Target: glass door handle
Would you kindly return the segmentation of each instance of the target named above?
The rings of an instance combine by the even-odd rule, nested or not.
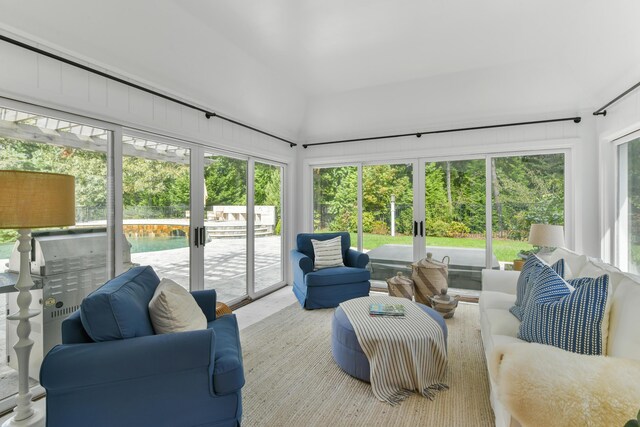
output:
[[[195,227],[194,232],[194,241],[195,247],[199,247],[199,235],[198,233],[199,227]]]
[[[414,237],[417,237],[418,233],[418,222],[416,221],[414,221]]]
[[[204,247],[205,245],[205,228],[204,226],[200,228],[200,245]]]
[[[424,221],[420,221],[420,236],[423,237],[424,237]]]

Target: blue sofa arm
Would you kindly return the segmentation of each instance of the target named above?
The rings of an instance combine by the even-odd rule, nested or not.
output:
[[[216,319],[216,309],[217,295],[215,290],[211,289],[212,290],[206,290],[192,291],[191,293],[194,298],[201,309],[205,315],[208,323]]]
[[[294,282],[301,284],[305,283],[304,282],[304,276],[309,273],[313,271],[313,262],[310,257],[309,257],[295,249],[290,251],[291,263],[294,275]]]
[[[369,262],[369,256],[365,253],[361,252],[351,249],[349,249],[346,254],[345,261],[345,265],[349,267],[361,268],[365,268]]]
[[[178,372],[183,372],[197,368],[209,371],[209,392],[213,396],[213,387],[214,351],[217,337],[212,329],[178,333],[146,336],[128,339],[94,343],[58,345],[51,350],[44,359],[41,367],[40,376],[41,383],[49,392],[58,393],[96,386],[104,387],[105,384],[126,383],[134,379],[167,377],[169,381]]]

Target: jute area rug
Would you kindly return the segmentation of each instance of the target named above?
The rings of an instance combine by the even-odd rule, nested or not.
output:
[[[369,384],[356,379],[343,372],[335,363],[331,354],[331,324],[333,309],[306,311],[294,304],[241,331],[246,383],[243,389],[243,427],[282,426],[438,426],[494,426],[494,417],[490,406],[488,380],[480,336],[477,304],[461,303],[452,319],[447,319],[449,364],[447,378],[449,390],[439,393],[433,401],[414,394],[395,408],[374,398]]]

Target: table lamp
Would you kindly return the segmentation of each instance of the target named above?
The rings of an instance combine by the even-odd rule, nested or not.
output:
[[[550,252],[554,248],[564,246],[564,237],[563,226],[546,224],[531,224],[528,242],[529,243],[540,248],[540,253],[544,254]]]
[[[17,298],[18,312],[7,317],[7,320],[18,320],[17,332],[18,340],[14,347],[17,356],[18,372],[18,390],[17,405],[11,418],[1,425],[2,427],[45,426],[45,415],[32,407],[29,385],[29,358],[34,342],[29,337],[31,330],[30,318],[39,314],[39,310],[29,308],[32,300],[31,289],[34,283],[31,277],[30,263],[31,241],[30,233],[32,228],[55,227],[75,225],[75,186],[74,177],[69,175],[23,171],[0,170],[0,229],[17,229],[19,234],[18,241],[18,251],[20,255],[20,266],[18,280],[15,287],[19,291]]]

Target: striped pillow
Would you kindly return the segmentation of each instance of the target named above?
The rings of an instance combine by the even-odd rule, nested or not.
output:
[[[314,251],[314,255],[315,259],[314,264],[314,270],[332,267],[344,266],[342,254],[341,241],[341,235],[334,238],[322,241],[311,239]]]
[[[608,323],[608,304],[609,278],[607,274],[597,278],[581,278],[572,280],[567,283],[550,268],[545,266],[533,286],[530,300],[525,310],[518,337],[527,341],[550,345],[572,352],[590,355],[602,355],[606,346]]]
[[[509,311],[519,320],[522,320],[526,303],[529,297],[529,290],[531,289],[531,285],[535,280],[541,270],[542,266],[547,265],[546,263],[535,255],[531,255],[527,259],[518,278],[516,296],[516,301]],[[564,278],[565,270],[565,263],[563,259],[561,259],[554,263],[551,267],[557,274]]]

